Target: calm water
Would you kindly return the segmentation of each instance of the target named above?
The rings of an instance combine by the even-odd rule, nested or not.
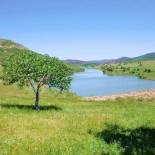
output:
[[[73,79],[71,86],[71,91],[76,93],[77,95],[84,96],[98,96],[105,95],[118,94],[126,92],[144,90],[154,88],[155,88],[155,81],[147,80],[143,80],[136,77],[128,76],[109,76],[105,74],[104,75],[101,71],[94,69],[86,69],[85,72],[78,73],[74,74]]]

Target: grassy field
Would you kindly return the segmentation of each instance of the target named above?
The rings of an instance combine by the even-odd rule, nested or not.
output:
[[[112,101],[85,101],[75,95],[67,93],[60,94],[46,89],[42,90],[41,97],[41,111],[36,111],[32,109],[33,101],[33,96],[32,91],[27,88],[23,89],[20,89],[15,86],[5,86],[0,83],[0,155],[75,155],[108,155],[131,154],[135,151],[135,154],[155,154],[155,99],[151,99],[147,100],[139,99],[134,100],[130,98],[129,99]]]
[[[144,79],[155,80],[155,61],[138,61],[136,62],[129,62],[114,64],[107,65],[103,65],[99,66],[100,69],[106,73],[110,75],[134,75],[139,77],[140,78]]]

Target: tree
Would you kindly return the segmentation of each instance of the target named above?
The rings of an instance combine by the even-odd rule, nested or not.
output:
[[[9,57],[7,61],[3,64],[3,79],[5,84],[12,84],[16,83],[20,86],[30,86],[32,89],[35,95],[35,109],[39,109],[39,100],[40,88],[44,86],[45,85],[53,85],[58,88],[61,89],[68,89],[70,85],[72,79],[71,76],[73,72],[72,71],[65,63],[61,61],[54,57],[50,57],[46,55],[43,55],[32,52],[22,52],[24,53],[19,52]]]

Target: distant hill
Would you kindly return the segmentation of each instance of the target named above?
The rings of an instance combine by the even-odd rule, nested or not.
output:
[[[85,62],[87,61],[78,60],[68,59],[63,61],[69,64],[74,64],[79,65],[87,63]]]
[[[155,60],[155,52],[151,52],[153,53],[148,53],[140,56],[131,58],[129,57],[122,57],[115,59],[110,59],[96,60],[88,61],[74,60],[70,59],[68,60],[64,60],[68,63],[73,64],[79,64],[84,65],[82,64],[88,65],[86,64],[90,65],[88,64],[94,64],[98,65],[102,64],[106,64],[119,63],[129,61],[140,61],[151,60]]]
[[[102,64],[106,64],[115,63],[127,61],[131,60],[131,58],[125,57],[120,57],[122,58],[114,59],[110,59],[96,60],[87,61],[77,60],[70,59],[64,60],[66,62],[70,64],[84,65],[95,64],[97,65]]]
[[[137,61],[150,60],[155,60],[155,52],[151,52],[153,53],[148,53],[141,56],[139,56],[131,59]]]
[[[90,64],[97,64],[97,65],[101,64],[105,64],[116,63],[121,62],[128,61],[132,58],[126,57],[120,57],[122,58],[114,59],[108,59],[98,60],[88,61],[85,63]]]
[[[155,60],[155,52],[151,52],[153,53],[148,53],[140,56],[131,58],[127,57],[121,57],[117,59],[109,59],[95,60],[87,61],[79,60],[69,59],[63,61],[69,64],[82,65],[96,64],[95,65],[105,64],[118,63],[128,61],[138,61],[151,60]],[[20,44],[10,40],[4,39],[0,39],[0,64],[3,63],[4,60],[12,54],[16,52],[34,52],[30,50],[24,46]]]

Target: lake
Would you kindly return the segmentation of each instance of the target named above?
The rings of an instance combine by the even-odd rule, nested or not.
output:
[[[83,72],[75,73],[73,76],[73,81],[72,81],[70,90],[80,96],[97,96],[110,95],[124,93],[134,91],[138,91],[142,90],[151,89],[155,88],[155,81],[139,79],[138,77],[130,76],[109,76],[105,74],[103,74],[100,70],[92,69],[85,69],[85,71]]]

